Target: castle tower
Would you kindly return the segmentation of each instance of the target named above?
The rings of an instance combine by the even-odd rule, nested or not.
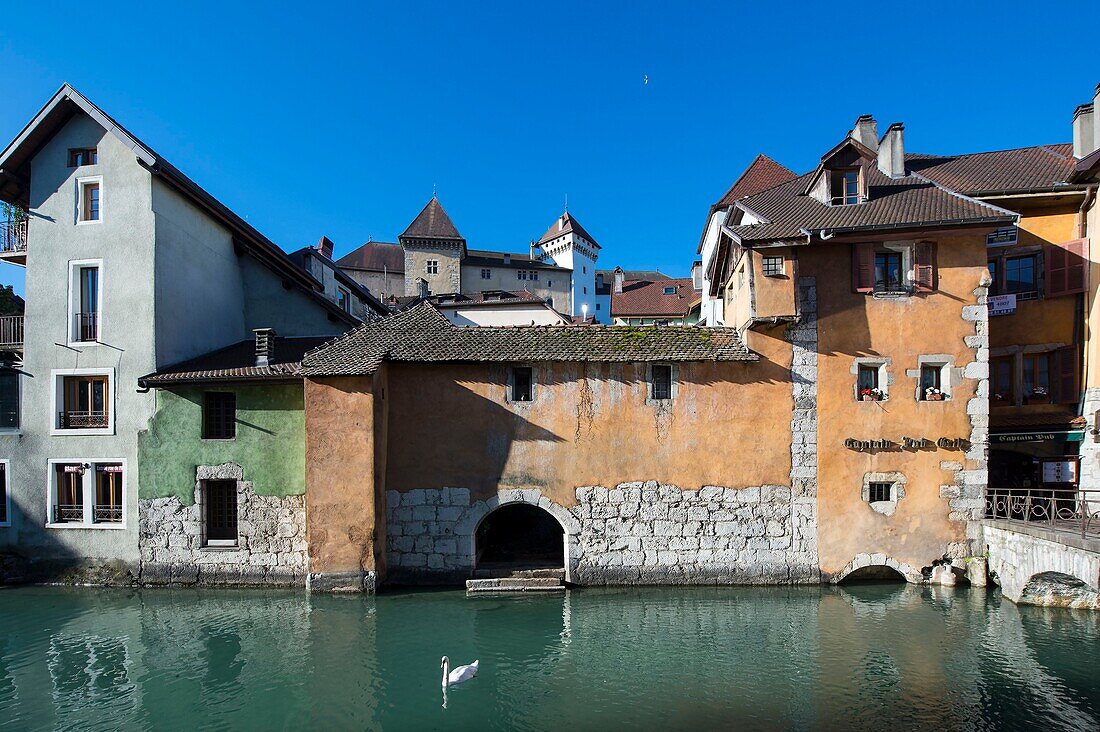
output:
[[[405,270],[405,281],[404,290],[406,295],[418,295],[420,291],[417,281],[422,279],[426,282],[428,291],[433,294],[456,293],[461,292],[461,260],[466,256],[466,243],[434,194],[429,202],[408,227],[399,237],[399,242],[404,252]]]
[[[567,210],[559,216],[537,243],[538,259],[572,270],[571,281],[571,315],[580,316],[586,312],[590,317],[595,315],[596,292],[595,283],[595,268],[600,246]]]

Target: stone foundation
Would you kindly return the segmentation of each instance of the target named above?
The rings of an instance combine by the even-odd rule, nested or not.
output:
[[[201,466],[197,469],[194,503],[186,506],[178,497],[143,499],[139,501],[140,584],[155,585],[305,586],[308,567],[305,522],[304,496],[263,496],[255,493],[251,482],[243,480],[243,468],[229,463],[217,466]],[[238,503],[238,543],[236,547],[204,547],[202,482],[206,480],[236,480]]]

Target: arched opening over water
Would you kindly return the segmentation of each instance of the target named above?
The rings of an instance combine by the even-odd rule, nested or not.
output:
[[[1095,588],[1078,577],[1055,571],[1048,571],[1035,574],[1029,578],[1022,589],[1019,604],[1029,604],[1056,607],[1086,608],[1095,609],[1100,608],[1100,595]]]
[[[478,524],[475,536],[475,546],[476,568],[480,570],[492,569],[507,570],[542,569],[560,569],[565,567],[564,529],[557,519],[547,511],[537,506],[525,503],[506,504],[490,513]]]
[[[870,565],[854,569],[840,580],[840,584],[847,585],[861,583],[906,583],[906,577],[899,571],[886,565]]]

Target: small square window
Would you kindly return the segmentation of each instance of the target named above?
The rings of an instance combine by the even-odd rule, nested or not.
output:
[[[512,388],[511,401],[520,402],[529,402],[533,400],[533,373],[531,367],[514,367],[512,370]]]
[[[208,480],[203,483],[204,497],[204,517],[205,545],[210,546],[236,546],[238,539],[237,502],[237,491],[236,480]]]
[[[762,269],[764,276],[774,277],[784,275],[784,260],[782,256],[764,256],[762,262]]]
[[[234,392],[205,392],[203,403],[203,439],[235,439],[236,411],[236,396]]]
[[[653,364],[651,367],[651,398],[655,400],[667,400],[672,398],[672,369],[671,365],[665,364]]]
[[[438,260],[433,259],[429,259],[425,261],[425,273],[433,275],[438,274],[438,267],[439,263]]]
[[[868,501],[871,503],[883,502],[892,500],[893,488],[893,483],[887,482],[871,482],[868,487],[869,489],[869,496]]]
[[[69,149],[68,154],[68,167],[79,167],[89,165],[95,165],[98,161],[97,148],[79,148],[75,149]]]
[[[491,269],[484,268],[480,270],[480,275],[481,279],[487,280],[491,278]]]

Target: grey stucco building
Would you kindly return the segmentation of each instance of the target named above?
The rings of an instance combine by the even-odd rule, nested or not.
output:
[[[252,329],[269,328],[284,336],[335,336],[359,321],[349,312],[324,296],[324,286],[271,242],[68,85],[64,85],[0,154],[0,199],[19,212],[20,221],[6,226],[0,258],[26,268],[26,304],[21,343],[10,344],[3,374],[9,392],[17,395],[16,417],[0,429],[0,504],[0,550],[9,573],[40,574],[75,565],[108,573],[129,571],[138,560],[138,432],[146,428],[155,410],[155,395],[138,389],[138,377],[251,336]]]

